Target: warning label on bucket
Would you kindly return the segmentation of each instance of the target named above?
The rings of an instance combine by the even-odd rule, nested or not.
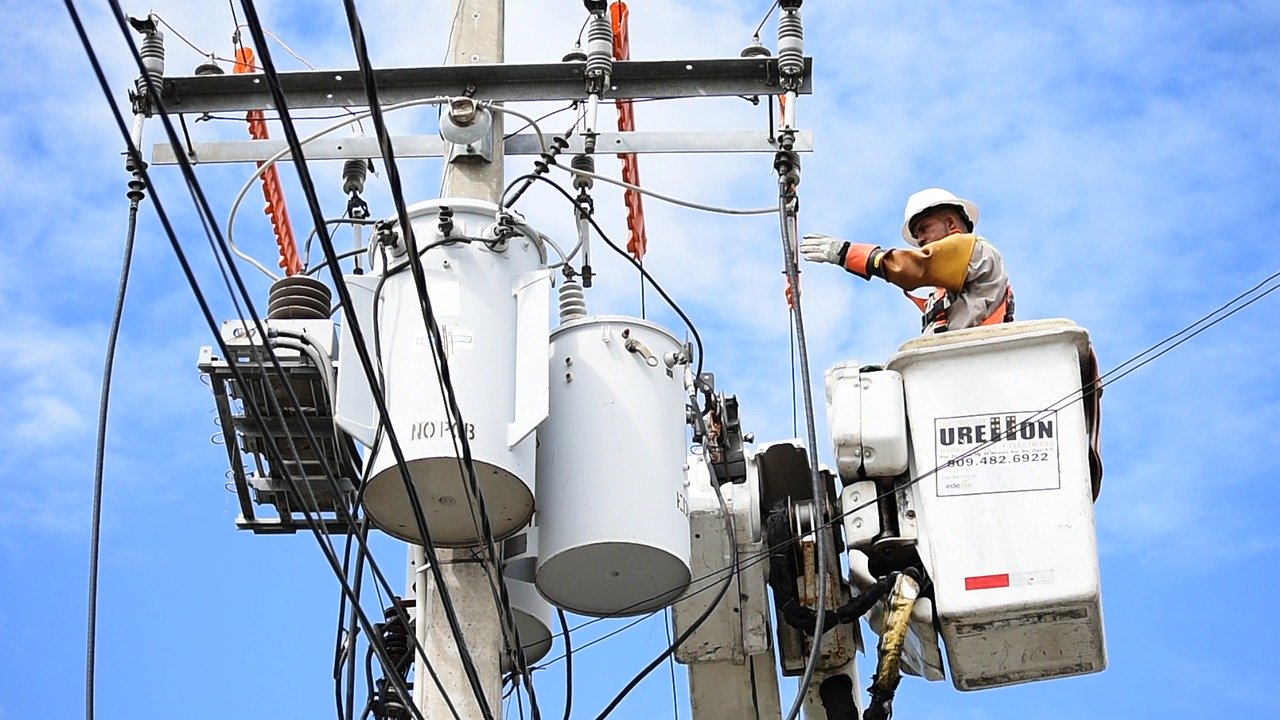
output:
[[[1036,490],[1057,489],[1060,485],[1059,450],[1056,413],[1034,412],[1006,412],[935,419],[934,440],[938,469],[936,475],[937,492],[939,497]]]

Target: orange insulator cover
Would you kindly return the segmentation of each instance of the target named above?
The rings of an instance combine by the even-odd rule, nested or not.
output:
[[[627,249],[637,260],[641,260],[647,248],[642,196],[638,191],[627,189],[624,193],[624,200],[627,210],[627,222],[629,233]],[[616,60],[630,60],[630,52],[628,25],[629,11],[625,2],[617,0],[610,5],[613,34],[613,53]],[[638,157],[633,153],[618,154],[622,164],[622,180],[633,185],[640,185]],[[635,119],[633,105],[630,100],[615,101],[618,112],[618,131],[635,131]]]
[[[264,212],[270,219],[280,254],[279,266],[290,276],[300,273],[302,269],[301,259],[289,216],[280,177],[276,166],[272,165],[262,175],[261,179],[265,203]],[[246,114],[250,136],[257,141],[270,138],[263,111],[253,109]],[[250,48],[242,47],[237,49],[234,73],[239,74],[256,72],[254,52]],[[264,163],[258,162],[259,168]]]

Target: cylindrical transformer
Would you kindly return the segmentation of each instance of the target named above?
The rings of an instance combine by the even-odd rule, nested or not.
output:
[[[540,543],[536,582],[538,590],[554,605],[591,617],[636,615],[666,606],[684,591],[690,580],[690,535],[684,467],[686,448],[685,365],[679,360],[681,343],[667,331],[642,319],[595,315],[567,322],[551,333],[550,418],[540,427],[537,457]]]
[[[482,542],[481,517],[463,455],[462,438],[469,442],[472,465],[495,538],[506,538],[527,525],[534,510],[535,427],[546,415],[546,369],[549,325],[550,277],[541,245],[523,234],[495,243],[495,205],[479,200],[443,199],[417,203],[408,210],[431,304],[462,421],[459,426],[446,401],[431,339],[425,329],[421,303],[400,235],[395,253],[378,259],[373,270],[381,277],[373,294],[371,327],[362,327],[363,341],[381,365],[379,382],[432,542],[450,548]],[[369,518],[383,531],[419,545],[423,540],[404,479],[384,431],[367,459],[369,480],[364,499]],[[342,363],[355,363],[355,356],[341,358]],[[440,221],[452,211],[451,223]]]
[[[532,526],[506,540],[503,546],[503,575],[520,643],[523,648],[526,663],[535,663],[547,655],[553,646],[552,619],[552,607],[535,589],[534,582],[538,550],[538,527]]]

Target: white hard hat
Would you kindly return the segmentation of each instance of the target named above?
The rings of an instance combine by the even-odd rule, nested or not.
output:
[[[972,226],[976,227],[979,217],[979,210],[976,204],[971,201],[959,198],[954,194],[947,190],[939,188],[927,188],[911,195],[908,199],[904,212],[904,220],[901,232],[905,240],[912,245],[918,247],[920,243],[911,235],[910,226],[911,220],[921,213],[931,208],[946,205],[953,205],[961,207]]]

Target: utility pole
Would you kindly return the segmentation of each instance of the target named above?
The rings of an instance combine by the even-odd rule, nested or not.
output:
[[[495,604],[485,564],[475,562],[475,553],[469,549],[441,549],[437,553],[440,569],[463,630],[463,640],[474,661],[490,709],[500,720],[502,707],[501,659],[504,652],[501,611]],[[410,582],[415,591],[418,613],[416,634],[443,688],[462,720],[480,720],[484,718],[459,660],[459,649],[445,619],[440,590],[422,564],[424,557],[423,547],[410,546]],[[449,15],[453,19],[448,46],[448,65],[502,64],[504,57],[504,0],[454,0]],[[473,198],[498,203],[504,184],[502,115],[496,112],[492,124],[491,160],[472,156],[446,157],[442,197]],[[424,658],[419,657],[415,677],[415,702],[428,720],[453,716],[444,697],[425,672]],[[496,583],[502,582],[498,558],[488,558]]]

